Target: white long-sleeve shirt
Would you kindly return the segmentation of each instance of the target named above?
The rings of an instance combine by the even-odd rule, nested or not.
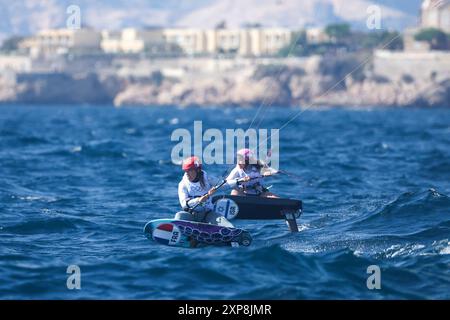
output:
[[[182,180],[179,182],[178,189],[179,202],[183,210],[187,210],[193,207],[199,202],[199,198],[208,192],[214,185],[212,181],[208,178],[207,174],[203,170],[203,175],[205,183],[204,187],[202,187],[200,182],[193,182],[189,181],[186,172],[183,176]],[[210,196],[205,202],[197,206],[195,209],[196,212],[202,212],[206,211],[213,210],[214,206],[211,200]]]
[[[256,166],[249,166],[246,170],[242,169],[237,165],[230,173],[226,179],[228,184],[230,188],[242,190],[249,194],[258,194],[262,191],[263,185],[262,183],[263,177],[260,172]],[[248,176],[252,179],[247,182],[241,182],[238,184],[238,180]]]

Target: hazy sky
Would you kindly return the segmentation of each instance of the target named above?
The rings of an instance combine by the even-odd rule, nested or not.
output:
[[[419,11],[421,0],[181,0],[112,0],[104,1],[76,0],[0,0],[0,38],[12,35],[23,35],[32,34],[44,28],[64,27],[68,16],[66,12],[68,6],[75,4],[81,8],[82,23],[100,29],[119,29],[124,27],[163,26],[185,26],[210,27],[222,21],[227,21],[229,26],[237,26],[247,23],[259,23],[270,26],[300,27],[304,25],[321,25],[338,21],[347,21],[355,27],[365,26],[366,10],[369,5],[376,4],[381,5],[384,27],[389,28],[401,29],[414,23]]]

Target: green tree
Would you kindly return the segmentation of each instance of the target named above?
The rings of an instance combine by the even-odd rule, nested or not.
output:
[[[17,36],[13,36],[9,38],[5,40],[4,40],[0,48],[0,51],[9,52],[17,51],[18,49],[19,44],[23,39],[23,37]]]
[[[308,54],[307,49],[307,41],[306,32],[304,31],[297,31],[299,32],[294,32],[291,39],[291,42],[287,45],[279,50],[278,55],[282,57],[293,56],[304,56]]]
[[[433,28],[427,28],[420,31],[414,36],[415,40],[420,41],[424,41],[428,43],[430,45],[431,49],[440,50],[446,50],[449,48],[448,37],[446,33],[439,29]]]
[[[350,37],[351,33],[350,25],[348,24],[343,23],[341,24],[332,24],[328,25],[325,29],[325,33],[332,39],[336,42],[339,43],[345,42]]]
[[[398,32],[380,31],[382,32],[371,32],[363,35],[361,40],[360,38],[360,43],[363,48],[369,49],[373,49],[379,47],[384,49],[393,50],[403,50],[403,40]]]

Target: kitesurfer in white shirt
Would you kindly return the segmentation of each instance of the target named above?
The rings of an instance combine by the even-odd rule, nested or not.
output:
[[[228,185],[232,188],[231,195],[248,196],[274,197],[278,197],[269,191],[263,184],[263,178],[274,174],[270,172],[263,172],[264,166],[261,162],[254,157],[252,151],[248,149],[242,149],[237,152],[237,165],[230,173],[226,179]]]
[[[185,172],[181,181],[179,182],[178,189],[179,202],[184,211],[179,212],[175,215],[175,219],[193,221],[219,225],[227,227],[234,227],[225,217],[214,212],[214,206],[211,200],[211,197],[215,192],[214,184],[209,180],[206,172],[202,170],[202,166],[198,158],[194,156],[184,160],[182,166],[183,171]]]

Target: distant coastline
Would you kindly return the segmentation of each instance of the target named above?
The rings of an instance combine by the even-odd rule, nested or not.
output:
[[[450,107],[450,52],[428,52],[411,54],[402,52],[376,51],[368,62],[359,67],[365,57],[361,55],[346,55],[339,57],[328,57],[316,56],[297,58],[249,58],[231,59],[207,58],[125,59],[95,58],[80,56],[61,61],[61,72],[1,73],[0,78],[0,103],[29,104],[112,104],[118,107],[125,106],[177,105],[182,106],[291,106],[347,106]],[[111,70],[111,64],[116,68]]]
[[[111,104],[115,106],[233,106],[238,107],[265,106],[341,106],[450,107],[450,4],[444,1],[428,0],[422,2],[416,22],[412,21],[401,31],[386,27],[392,13],[377,6],[366,7],[366,3],[357,0],[353,5],[364,10],[352,10],[353,18],[335,19],[334,14],[339,12],[332,1],[320,1],[313,6],[305,6],[304,10],[291,10],[303,7],[294,1],[279,2],[262,16],[235,15],[229,14],[228,9],[233,7],[234,13],[245,12],[256,5],[221,1],[211,5],[190,8],[197,14],[186,16],[189,27],[148,26],[144,27],[132,26],[117,29],[110,26],[98,28],[83,24],[80,6],[74,6],[60,13],[67,18],[66,28],[35,29],[31,35],[11,35],[2,42],[0,48],[0,103],[35,104]],[[197,25],[206,21],[210,22],[208,26]],[[396,20],[405,14],[394,14]],[[311,19],[317,23],[305,23]]]

